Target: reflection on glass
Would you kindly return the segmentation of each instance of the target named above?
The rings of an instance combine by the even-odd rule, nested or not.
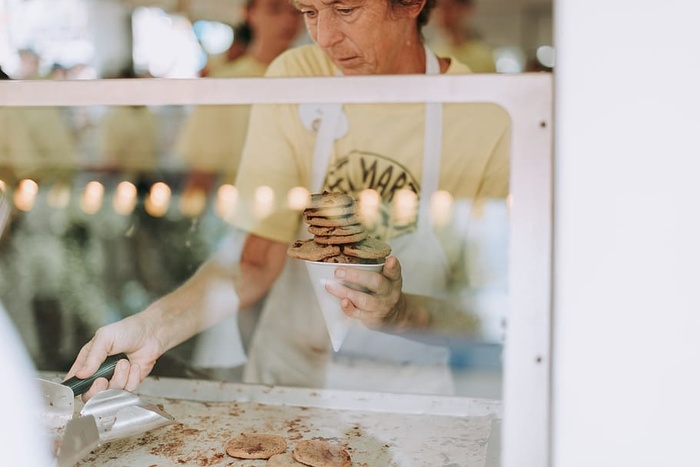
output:
[[[236,212],[238,199],[238,191],[232,184],[223,184],[216,190],[215,211],[220,217],[228,222],[232,222]]]
[[[47,200],[47,204],[51,207],[58,209],[66,208],[69,204],[71,195],[70,191],[70,187],[65,183],[54,183],[51,187],[48,193]]]
[[[25,179],[20,181],[14,195],[15,206],[22,211],[31,211],[35,204],[38,192],[38,184],[34,181],[30,179]]]
[[[227,249],[241,211],[251,210],[255,222],[274,220],[279,211],[291,211],[299,230],[293,238],[310,237],[301,212],[309,205],[310,194],[282,164],[281,152],[271,152],[276,159],[264,169],[281,183],[276,190],[255,178],[229,183],[230,168],[222,167],[205,188],[193,182],[193,168],[176,154],[175,146],[191,107],[149,107],[158,124],[156,155],[150,168],[135,170],[133,163],[123,164],[101,149],[99,131],[103,117],[114,114],[105,108],[64,108],[59,112],[73,131],[77,155],[68,182],[56,181],[49,170],[37,181],[13,176],[4,180],[19,212],[12,226],[12,253],[0,258],[3,278],[10,277],[0,297],[12,314],[26,320],[19,326],[40,368],[62,369],[97,327],[140,311],[158,298],[177,288],[214,254],[234,255]],[[412,338],[439,344],[435,355],[417,352],[423,362],[446,361],[457,394],[467,395],[486,384],[491,398],[500,395],[500,351],[503,338],[503,321],[507,313],[508,204],[504,198],[476,204],[472,197],[438,189],[428,201],[429,225],[437,238],[410,245],[407,250],[396,246],[393,255],[413,254],[417,260],[404,268],[404,284],[426,286],[439,276],[424,259],[442,256],[448,273],[445,290],[451,307],[443,316],[454,313],[444,325],[448,333],[420,333]],[[324,189],[345,188],[357,196],[356,212],[364,228],[373,236],[400,242],[418,233],[416,219],[420,204],[420,180],[411,175],[420,171],[420,158],[406,165],[390,163],[375,152],[352,151],[350,146],[331,161]],[[43,324],[26,318],[40,312],[32,306],[35,290],[15,285],[21,276],[48,285],[42,294],[60,304],[51,309],[67,323],[56,337],[61,353],[54,359],[42,346]],[[506,115],[492,106],[454,107],[444,107],[456,126],[449,134],[461,137],[449,140],[461,158],[479,149],[482,136],[478,131],[467,149],[461,136],[478,125],[484,112],[500,121]],[[351,336],[326,375],[340,382],[339,374],[373,343]],[[422,124],[413,118],[414,105],[378,108],[392,117],[361,123],[370,134],[384,121],[404,118],[417,128],[410,133],[420,139]],[[307,316],[283,327],[286,334],[294,334],[298,325],[312,333],[309,342],[326,339],[325,325]],[[178,359],[195,369],[192,350],[198,346],[196,339],[172,351]],[[381,354],[400,363],[404,350],[394,342]],[[31,265],[39,253],[52,267],[18,271],[19,265]],[[313,133],[303,130],[309,144],[300,151],[313,154]],[[243,329],[243,338],[249,343],[257,328]],[[462,183],[470,174],[455,173],[455,184]],[[459,328],[476,330],[477,337],[458,332]],[[392,144],[379,148],[389,154],[396,149]],[[351,116],[363,106],[346,108]],[[138,142],[125,139],[124,150]],[[500,133],[487,136],[493,141],[500,141]],[[77,280],[76,270],[90,278]],[[349,373],[359,381],[364,382],[360,374]],[[310,384],[325,384],[310,378]],[[412,149],[409,143],[401,151]],[[41,279],[50,273],[50,280]]]
[[[101,209],[104,197],[104,186],[100,183],[96,181],[91,181],[86,186],[81,199],[81,207],[84,212],[88,214],[96,214]]]
[[[263,219],[271,214],[276,209],[275,202],[276,200],[274,191],[268,186],[260,186],[255,189],[255,193],[253,203],[253,215],[258,219]]]
[[[307,207],[310,201],[310,194],[307,188],[301,187],[293,187],[288,193],[287,200],[287,204],[289,208],[293,210],[300,211]]]
[[[157,182],[152,186],[149,194],[145,201],[145,208],[147,213],[154,217],[162,217],[167,213],[170,203],[172,191],[168,185],[162,182]]]
[[[137,202],[137,191],[136,186],[132,183],[127,181],[123,181],[118,184],[113,197],[113,207],[116,213],[123,216],[129,216],[133,211]]]
[[[448,191],[437,191],[433,196],[431,203],[431,220],[434,226],[438,228],[442,228],[448,226],[452,221],[453,197]]]

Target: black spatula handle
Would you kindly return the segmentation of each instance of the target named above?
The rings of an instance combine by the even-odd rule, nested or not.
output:
[[[63,382],[62,384],[71,388],[75,396],[79,396],[88,391],[94,381],[98,378],[103,377],[109,380],[113,376],[116,365],[119,360],[127,359],[126,355],[122,353],[110,356],[108,356],[93,375],[85,379],[80,379],[76,377],[73,377]]]

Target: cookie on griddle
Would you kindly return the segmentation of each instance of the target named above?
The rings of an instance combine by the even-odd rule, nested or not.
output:
[[[291,257],[311,261],[321,261],[326,258],[339,255],[341,252],[340,247],[335,245],[321,245],[310,239],[308,240],[301,240],[295,241],[292,245],[288,247],[287,254]]]
[[[296,461],[293,457],[291,453],[285,453],[272,456],[266,463],[266,467],[296,467],[300,466],[303,467],[306,465]]]
[[[378,259],[387,257],[391,252],[391,246],[387,243],[381,240],[371,237],[367,237],[367,238],[355,244],[351,244],[343,245],[342,250],[344,255],[367,259]]]
[[[312,194],[311,196],[310,203],[307,209],[317,209],[352,205],[354,202],[353,198],[347,194],[335,192],[323,192],[325,193]]]
[[[226,451],[229,456],[244,459],[268,459],[276,454],[280,454],[286,451],[287,447],[287,443],[285,439],[280,436],[271,434],[262,434],[254,433],[250,434],[242,433],[241,435],[229,441],[226,447]]]
[[[321,236],[346,236],[356,234],[365,231],[365,227],[361,224],[351,224],[353,225],[334,227],[326,227],[316,226],[310,225],[307,230],[310,234]]]
[[[294,459],[302,463],[312,467],[351,467],[351,459],[349,454],[343,447],[324,440],[304,440],[298,442],[292,452]]]
[[[312,217],[304,216],[305,222],[311,226],[326,227],[335,227],[348,226],[361,223],[359,219],[356,214],[351,214],[345,216],[323,217]]]

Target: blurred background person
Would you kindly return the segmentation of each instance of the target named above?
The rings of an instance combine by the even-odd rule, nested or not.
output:
[[[221,182],[234,182],[248,123],[249,106],[196,106],[186,122],[184,129],[177,144],[176,151],[186,162],[187,168],[191,171],[188,189],[198,189],[206,193],[210,191],[221,176]],[[250,0],[245,8],[245,26],[237,28],[240,32],[249,29],[250,41],[242,55],[226,64],[215,67],[208,72],[208,76],[214,78],[261,77],[271,61],[281,53],[291,47],[298,38],[302,28],[301,16],[287,0]],[[234,44],[241,36],[245,40],[247,32],[241,35],[234,35]]]
[[[220,68],[232,64],[246,52],[252,38],[252,32],[248,23],[244,22],[235,27],[233,33],[233,41],[227,50],[222,54],[209,56],[206,64],[200,73],[200,77],[209,77]]]
[[[218,183],[233,183],[237,173],[248,125],[250,106],[246,105],[196,106],[187,121],[176,148],[177,153],[185,160],[190,173],[184,191],[184,196],[196,192],[209,195]],[[288,0],[249,0],[245,8],[245,23],[235,30],[240,32],[234,35],[234,43],[242,37],[251,39],[244,53],[237,58],[212,69],[207,76],[215,78],[262,77],[271,61],[289,48],[299,39],[302,29],[302,16]],[[242,379],[243,365],[246,361],[245,350],[256,325],[260,307],[260,303],[245,312],[234,315],[212,328],[197,336],[192,359],[193,365],[213,378],[221,380],[238,381]],[[210,232],[210,238],[219,239],[225,232]],[[229,56],[236,55],[236,49],[229,49]]]
[[[480,39],[478,34],[473,28],[472,21],[476,11],[476,0],[437,0],[437,6],[431,18],[431,24],[434,33],[428,38],[428,43],[438,56],[453,57],[465,64],[475,73],[496,73],[495,61],[492,50]]]
[[[0,107],[0,180],[2,180],[7,188],[13,187],[17,180],[16,168],[21,164],[23,159],[28,159],[32,160],[37,158],[37,151],[35,146],[31,139],[28,126],[24,122],[20,109],[12,107]],[[11,80],[10,76],[0,68],[0,80]]]
[[[22,49],[18,51],[20,64],[18,73],[16,78],[23,80],[36,79],[40,78],[40,57],[33,49]]]
[[[138,182],[143,177],[149,175],[156,170],[158,163],[158,123],[156,115],[149,107],[142,105],[114,106],[109,108],[100,122],[100,152],[104,163],[108,168],[117,172],[124,178]],[[130,68],[122,71],[117,77],[121,79],[138,77]]]

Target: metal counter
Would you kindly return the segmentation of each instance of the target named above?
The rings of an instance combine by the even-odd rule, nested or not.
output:
[[[305,439],[324,439],[343,445],[350,454],[355,467],[408,467],[419,466],[442,467],[493,467],[498,465],[499,430],[501,417],[501,404],[497,401],[453,397],[274,387],[194,380],[149,377],[139,386],[138,393],[145,399],[159,405],[176,419],[178,423],[152,431],[141,436],[105,443],[80,462],[78,466],[237,466],[254,467],[266,465],[266,460],[243,460],[229,457],[224,450],[228,441],[243,432],[271,433],[285,437],[290,451],[296,442]]]

